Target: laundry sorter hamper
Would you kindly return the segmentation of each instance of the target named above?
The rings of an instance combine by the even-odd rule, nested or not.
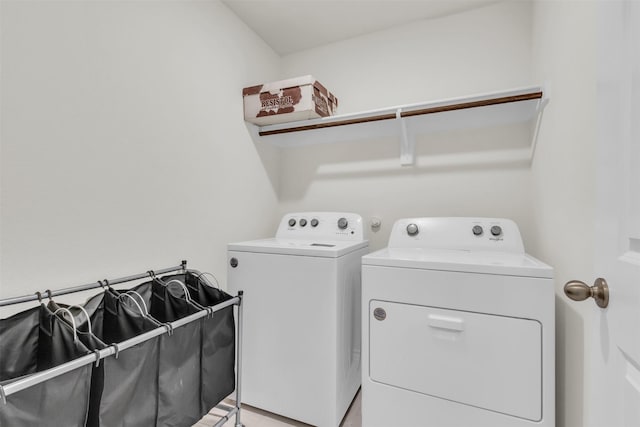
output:
[[[241,340],[237,342],[233,306],[238,305],[237,333],[241,334],[242,309],[242,292],[233,297],[213,287],[196,270],[187,270],[185,260],[181,266],[134,276],[49,292],[49,303],[0,321],[0,426],[33,426],[70,427],[81,426],[190,427],[212,408],[217,407],[225,412],[214,426],[219,427],[232,417],[236,417],[236,426],[240,426],[240,363],[234,358],[241,355]],[[2,364],[6,360],[35,346],[43,350],[60,345],[43,339],[43,337],[72,336],[63,352],[49,350],[42,354],[64,354],[65,358],[38,364],[39,354],[35,352],[35,369],[29,361]],[[51,297],[100,287],[104,290],[81,306],[69,306],[53,301]],[[151,280],[132,289],[116,290],[113,285],[150,276]],[[29,295],[0,300],[0,306],[30,301],[35,298]],[[233,407],[218,404],[235,390],[235,402]],[[182,275],[160,278],[155,275],[182,270]],[[28,349],[6,351],[5,344],[17,349],[26,345]],[[53,314],[57,311],[63,311],[70,316],[60,317]],[[204,299],[203,294],[211,294],[214,298]],[[63,364],[51,369],[45,369],[57,363]],[[38,328],[53,332],[42,334]],[[48,323],[41,327],[42,319],[46,319]]]

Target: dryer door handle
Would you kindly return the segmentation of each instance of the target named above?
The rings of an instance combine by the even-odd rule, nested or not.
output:
[[[433,328],[449,330],[458,332],[462,332],[464,329],[464,320],[460,318],[430,314],[428,317],[428,325]]]

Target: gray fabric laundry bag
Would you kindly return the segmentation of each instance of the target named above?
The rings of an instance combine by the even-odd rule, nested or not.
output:
[[[74,339],[73,329],[45,306],[41,305],[0,320],[0,383],[6,385],[18,379],[65,363],[89,353],[88,349],[78,339]],[[32,427],[45,425],[53,427],[84,427],[87,416],[91,379],[91,365],[87,365],[30,387],[8,396],[6,405],[0,402],[0,427]]]
[[[230,306],[214,313],[212,317],[203,319],[201,358],[201,416],[206,414],[235,390],[235,351],[236,347],[235,334],[235,324],[233,306]],[[190,294],[191,299],[203,307],[212,307],[234,297],[221,290],[208,285],[202,278],[190,272],[182,274],[170,275],[162,277],[162,281],[180,280],[185,284]]]
[[[101,360],[98,367],[93,365],[91,395],[87,426],[92,427],[155,427],[158,409],[158,384],[157,379],[159,364],[159,337],[155,337],[118,353],[117,357],[111,356]],[[91,350],[98,350],[107,345],[117,344],[139,335],[157,328],[159,324],[145,315],[135,304],[131,304],[130,297],[123,298],[117,291],[110,289],[88,300],[83,306],[90,316],[94,338]],[[69,308],[75,315],[74,307]]]
[[[173,330],[171,334],[160,336],[158,382],[158,411],[156,427],[190,427],[198,422],[202,417],[200,407],[200,375],[203,319],[199,319]],[[202,308],[186,300],[184,294],[184,289],[181,284],[173,283],[168,284],[157,278],[133,288],[144,300],[153,318],[164,323],[173,322],[202,310]]]

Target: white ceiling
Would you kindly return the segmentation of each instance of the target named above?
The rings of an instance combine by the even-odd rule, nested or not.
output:
[[[284,55],[415,21],[439,17],[486,5],[500,0],[222,0],[230,9],[280,55]]]

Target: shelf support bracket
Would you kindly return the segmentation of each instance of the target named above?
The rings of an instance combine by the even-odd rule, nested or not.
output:
[[[537,145],[538,137],[542,119],[543,113],[545,108],[549,102],[550,98],[547,89],[548,85],[545,85],[543,92],[543,96],[540,100],[537,108],[536,117],[533,127],[532,132],[532,138],[530,148],[529,165],[533,164],[533,160],[535,155]]]
[[[400,162],[402,166],[410,166],[414,164],[415,158],[415,140],[409,135],[406,120],[401,117],[402,109],[398,108],[396,111],[396,119],[399,123],[401,140],[400,141]]]

